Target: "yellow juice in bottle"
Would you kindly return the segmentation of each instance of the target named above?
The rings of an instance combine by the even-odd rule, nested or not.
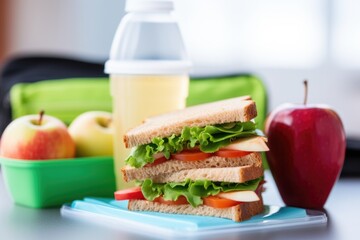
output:
[[[187,74],[181,75],[113,75],[111,77],[111,91],[113,99],[113,117],[115,129],[114,146],[114,163],[116,179],[116,184],[118,189],[122,189],[127,187],[134,186],[134,183],[128,183],[124,182],[121,172],[121,168],[125,165],[125,161],[130,153],[131,149],[126,149],[123,140],[124,134],[130,129],[142,123],[147,118],[156,115],[185,107],[187,94],[188,94],[189,78]]]

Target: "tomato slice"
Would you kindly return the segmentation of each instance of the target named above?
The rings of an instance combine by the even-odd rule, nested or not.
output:
[[[214,153],[216,157],[217,156],[227,158],[233,158],[242,157],[247,155],[251,153],[253,152],[251,152],[236,150],[224,149],[220,149],[220,150]]]
[[[162,153],[162,157],[157,158],[153,163],[146,164],[145,167],[152,167],[170,160],[176,160],[191,161],[195,161],[204,160],[214,155],[217,156],[227,158],[232,158],[243,157],[253,152],[242,151],[238,150],[222,149],[214,153],[206,153],[199,150],[199,148],[193,148],[195,149],[190,149],[184,150],[178,153],[172,154],[170,159],[166,159]]]
[[[209,196],[204,198],[203,197],[203,201],[204,205],[205,205],[216,208],[227,208],[241,204],[241,202],[234,201],[229,199],[226,199],[214,196]]]
[[[212,156],[212,154],[210,153],[206,153],[202,152],[199,150],[193,151],[195,150],[185,150],[179,153],[172,154],[171,157],[172,159],[188,161],[192,161],[203,160],[208,158]]]
[[[152,167],[165,162],[169,160],[166,159],[166,157],[161,157],[157,159],[155,159],[153,163],[149,163],[144,166],[145,167]]]
[[[142,200],[146,198],[142,195],[141,187],[134,187],[132,188],[121,190],[116,191],[114,194],[116,200],[126,200],[137,199]]]
[[[157,198],[153,201],[155,202],[171,205],[181,205],[188,204],[188,203],[187,199],[183,196],[177,197],[179,198],[175,201],[170,200],[166,200],[162,197],[164,196],[161,196]]]

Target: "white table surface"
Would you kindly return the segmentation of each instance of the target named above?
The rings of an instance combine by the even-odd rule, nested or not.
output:
[[[0,169],[0,239],[9,239],[13,240],[24,239],[32,239],[36,240],[49,239],[53,240],[60,239],[87,239],[85,240],[100,239],[104,240],[111,239],[144,239],[144,237],[121,230],[121,226],[117,229],[113,229],[73,220],[61,217],[60,212],[58,208],[48,209],[34,209],[28,208],[14,204],[5,186],[2,174]],[[327,226],[314,228],[284,230],[280,231],[261,231],[253,233],[240,233],[224,235],[220,239],[318,239],[339,239],[343,240],[352,239],[359,239],[360,221],[360,178],[342,178],[335,185],[325,206],[328,217],[328,222]],[[263,195],[265,204],[282,206],[284,205],[269,171],[265,171],[265,176],[268,181],[266,185],[267,190]],[[154,238],[161,238],[161,236],[154,236]]]

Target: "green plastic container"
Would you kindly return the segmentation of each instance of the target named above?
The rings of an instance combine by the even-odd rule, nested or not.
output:
[[[62,159],[58,160],[21,160],[0,158],[5,183],[15,203],[29,207],[36,208],[58,207],[67,202],[91,196],[98,197],[112,197],[116,189],[115,184],[115,178],[112,157],[91,157],[87,158]]]

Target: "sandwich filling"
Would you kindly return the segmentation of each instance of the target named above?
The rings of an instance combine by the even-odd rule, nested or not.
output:
[[[253,180],[243,183],[212,182],[208,180],[198,180],[194,181],[188,180],[178,183],[174,182],[166,183],[153,183],[152,179],[147,179],[141,183],[141,189],[144,196],[146,200],[152,201],[161,196],[166,200],[175,201],[181,196],[185,197],[188,203],[195,207],[203,204],[203,198],[210,196],[215,196],[222,192],[241,191],[255,191],[258,187],[263,178],[260,178]]]
[[[140,199],[174,205],[189,204],[193,207],[197,207],[201,205],[208,205],[219,208],[232,206],[241,204],[241,202],[258,201],[261,199],[257,196],[262,192],[263,177],[262,177],[242,183],[215,182],[207,180],[199,180],[193,181],[188,179],[183,182],[155,183],[149,178],[139,183],[142,187],[134,188],[130,196],[128,190],[120,190],[115,193],[115,197],[117,200],[132,199]],[[256,197],[242,196],[237,196],[233,194],[229,197],[226,193],[237,193],[240,192],[250,192]],[[225,202],[222,200],[229,200]]]
[[[176,154],[185,150],[198,149],[204,153],[212,153],[216,152],[220,149],[229,145],[239,139],[257,136],[263,136],[262,132],[256,129],[256,124],[251,121],[247,122],[237,122],[214,125],[202,127],[195,126],[193,127],[184,127],[180,135],[171,135],[170,137],[160,138],[153,138],[151,143],[142,145],[135,147],[130,155],[126,160],[126,164],[136,168],[140,168],[155,161],[155,156],[161,154],[168,160],[170,159],[172,154]]]

